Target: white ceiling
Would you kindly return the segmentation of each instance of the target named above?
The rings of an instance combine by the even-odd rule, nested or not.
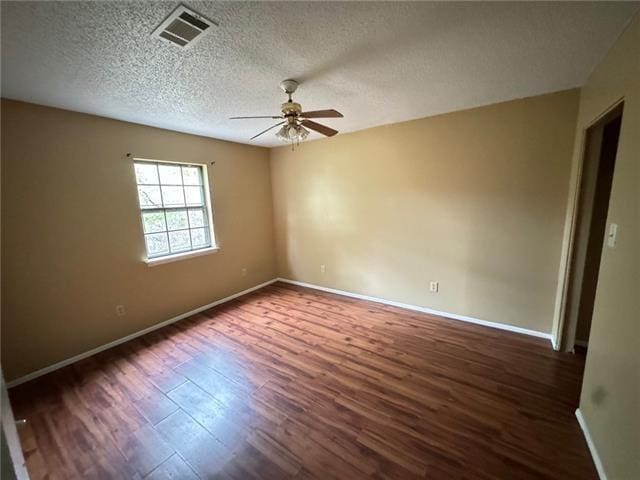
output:
[[[581,86],[640,5],[636,2],[499,3],[443,3],[205,2],[187,1],[188,5],[220,24],[192,49],[184,51],[150,36],[151,31],[179,4],[175,2],[63,2],[2,2],[2,96],[232,141],[270,146],[279,144],[272,132],[251,143],[247,139],[274,122],[270,120],[229,121],[231,115],[276,115],[285,97],[277,86],[284,77],[302,81],[294,97],[307,110],[334,108],[344,113],[345,119],[329,119],[322,122],[343,132]]]

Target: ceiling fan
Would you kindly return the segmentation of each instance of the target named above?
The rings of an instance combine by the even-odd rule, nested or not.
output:
[[[336,135],[338,131],[324,125],[314,122],[309,118],[341,118],[344,116],[339,112],[332,109],[303,112],[300,104],[293,101],[291,96],[296,90],[298,86],[298,82],[289,78],[280,83],[280,87],[288,96],[288,101],[281,105],[281,115],[273,116],[252,116],[230,117],[231,120],[242,119],[276,119],[283,120],[251,137],[252,140],[277,127],[282,127],[276,132],[276,136],[287,143],[295,144],[306,138],[310,132],[306,129],[310,129],[329,137]]]

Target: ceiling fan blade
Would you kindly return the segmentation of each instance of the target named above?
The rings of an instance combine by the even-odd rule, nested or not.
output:
[[[310,118],[342,118],[343,114],[333,109],[326,110],[318,110],[316,111],[302,112],[299,117]]]
[[[336,135],[338,131],[324,125],[314,122],[310,120],[302,119],[301,124],[306,127],[322,134],[329,137]]]
[[[233,120],[238,119],[280,119],[284,117],[280,116],[240,116],[238,117],[232,117],[228,118]]]
[[[249,140],[252,140],[274,128],[275,128],[285,123],[285,121],[280,122],[262,131],[256,135],[250,138],[252,139]],[[278,118],[277,116],[276,118]]]

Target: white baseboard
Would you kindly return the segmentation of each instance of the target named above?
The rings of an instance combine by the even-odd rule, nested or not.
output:
[[[592,438],[586,422],[579,408],[575,412],[576,417],[581,428],[589,449],[597,471],[599,476],[600,480],[607,480],[607,476],[602,462],[599,456]]]
[[[11,388],[49,373],[106,350],[151,332],[196,314],[213,307],[224,303],[264,287],[277,281],[277,279],[273,279],[268,281],[221,299],[166,320],[116,340],[51,365],[35,371],[7,383],[7,388]]]
[[[538,331],[496,322],[489,321],[452,313],[439,311],[425,307],[418,306],[355,293],[350,292],[283,278],[276,279],[282,282],[327,292],[354,298],[365,300],[429,314],[448,318],[513,332],[537,337],[547,339],[553,343],[552,334]]]

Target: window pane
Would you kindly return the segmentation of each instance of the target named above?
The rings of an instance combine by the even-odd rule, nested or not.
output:
[[[134,164],[144,234],[148,258],[156,258],[177,253],[182,253],[209,247],[214,243],[214,236],[211,230],[211,221],[207,208],[207,197],[208,193],[205,189],[204,166],[136,160]]]
[[[169,241],[171,248],[171,252],[177,252],[187,250],[191,248],[190,238],[188,230],[183,230],[181,231],[169,232]]]
[[[136,163],[135,166],[136,180],[138,184],[159,184],[157,166],[154,164]]]
[[[186,229],[189,227],[187,217],[187,212],[184,210],[167,210],[166,213],[166,217],[168,230]]]
[[[203,205],[202,187],[188,186],[190,187],[184,187],[185,193],[186,201],[188,205]]]
[[[181,166],[159,164],[158,166],[160,177],[160,184],[178,185],[182,184],[181,170]]]
[[[162,206],[160,191],[160,188],[157,186],[138,186],[138,191],[140,204],[141,208],[161,208]]]
[[[198,227],[205,227],[205,217],[203,209],[189,209],[189,222],[191,228]]]
[[[184,206],[184,200],[183,187],[168,186],[162,186],[162,198],[164,202],[164,206]]]
[[[199,248],[209,246],[208,233],[205,228],[200,228],[196,229],[191,229],[191,237],[192,243],[194,248]]]
[[[166,233],[159,233],[157,234],[153,234],[145,235],[145,237],[147,248],[147,252],[150,257],[169,253],[169,245],[167,235]]]
[[[144,233],[152,233],[164,231],[166,230],[164,212],[160,211],[161,212],[147,212],[142,214]]]
[[[182,172],[184,185],[199,185],[202,183],[200,177],[200,167],[182,167]]]

